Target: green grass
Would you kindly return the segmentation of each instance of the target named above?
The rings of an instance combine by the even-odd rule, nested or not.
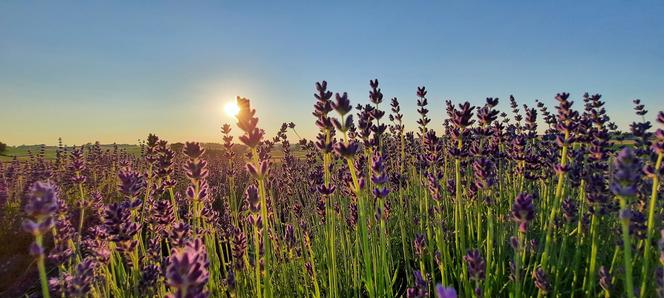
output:
[[[39,153],[42,145],[23,145],[19,146],[7,146],[6,150],[0,156],[0,161],[10,161],[14,159],[14,156],[20,160],[24,160],[29,158],[31,151],[33,155]],[[120,144],[122,145],[117,145],[119,149],[124,151],[130,154],[140,154],[140,147],[137,145]],[[57,146],[44,146],[44,157],[48,160],[52,160],[56,158],[56,154]],[[101,145],[102,150],[113,150],[114,145],[110,144]]]
[[[20,160],[27,160],[30,156],[30,151],[35,156],[41,149],[41,145],[23,145],[19,146],[7,146],[7,148],[4,152],[0,154],[0,162],[8,162],[14,159],[14,157]],[[141,150],[139,145],[123,144],[118,144],[118,149],[132,155],[139,155]],[[223,145],[216,143],[207,143],[205,145],[207,152],[214,154],[221,154],[223,151]],[[44,146],[44,157],[48,160],[54,160],[56,157],[57,146]],[[283,158],[283,152],[280,145],[276,144],[272,152],[272,156],[274,160],[277,160]],[[304,157],[304,151],[299,150],[299,145],[293,145],[292,148],[293,152],[292,152],[295,157]],[[246,148],[244,146],[235,144],[235,151],[241,154],[245,152]],[[103,151],[113,150],[114,145],[110,144],[100,145]]]

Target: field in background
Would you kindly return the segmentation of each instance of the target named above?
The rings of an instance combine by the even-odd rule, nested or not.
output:
[[[29,145],[23,145],[19,146],[8,146],[5,152],[0,155],[0,162],[8,162],[14,159],[15,157],[20,160],[25,160],[29,159],[31,154],[38,154],[44,147],[44,158],[47,160],[54,160],[56,157],[57,146]],[[138,156],[141,152],[141,148],[139,145],[117,144],[118,150],[128,153],[130,155]],[[223,145],[216,143],[207,143],[204,145],[209,155],[210,154],[221,154],[223,151]],[[279,144],[276,144],[272,153],[272,158],[276,160],[283,158],[283,152]],[[300,150],[298,145],[293,145],[293,155],[297,157],[302,157],[304,152]],[[103,151],[112,151],[115,145],[111,144],[100,145]],[[238,153],[246,153],[246,148],[241,145],[236,145],[234,150]],[[87,144],[83,146],[93,146],[93,144]]]

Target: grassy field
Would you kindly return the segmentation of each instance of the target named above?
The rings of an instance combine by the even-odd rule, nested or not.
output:
[[[5,152],[0,155],[0,162],[8,162],[14,159],[15,157],[20,160],[25,160],[29,159],[31,154],[35,155],[40,152],[43,146],[45,159],[50,160],[54,160],[56,157],[57,146],[30,145],[22,145],[20,146],[8,146]],[[131,155],[139,155],[141,151],[140,145],[120,144],[117,145],[118,149]],[[211,154],[221,154],[224,145],[216,143],[206,143],[205,146],[207,151]],[[281,145],[277,144],[272,152],[273,159],[277,160],[283,157],[283,152],[281,149]],[[293,145],[293,155],[300,158],[304,153],[299,150],[299,145]],[[115,145],[111,144],[100,145],[103,151],[112,151]],[[243,145],[236,145],[236,152],[243,153],[247,150]],[[88,146],[92,146],[92,144],[88,144]]]
[[[22,160],[29,158],[31,153],[36,155],[40,151],[43,146],[44,150],[44,157],[49,160],[55,159],[56,157],[57,146],[30,145],[23,145],[19,146],[8,146],[5,152],[0,155],[0,161],[10,161],[15,157]],[[140,146],[136,145],[120,144],[122,145],[117,145],[119,149],[131,154],[140,154]],[[102,150],[113,150],[114,145],[110,144],[105,145],[101,145]]]

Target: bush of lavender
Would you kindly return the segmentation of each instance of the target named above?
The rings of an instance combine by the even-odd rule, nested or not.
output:
[[[55,159],[46,159],[42,153],[25,160],[0,164],[0,210],[1,232],[2,248],[0,296],[87,297],[552,297],[653,297],[664,294],[664,232],[660,180],[664,172],[664,112],[659,112],[653,120],[638,99],[633,102],[638,121],[631,124],[631,133],[620,133],[606,112],[600,95],[586,94],[575,100],[567,93],[556,94],[551,111],[545,102],[537,101],[535,106],[521,105],[510,95],[510,113],[497,110],[499,98],[488,98],[482,106],[446,101],[447,119],[441,125],[430,121],[427,90],[420,86],[408,100],[417,104],[418,127],[406,128],[399,99],[385,100],[377,79],[370,81],[368,102],[358,105],[345,92],[333,93],[324,81],[315,84],[312,118],[319,130],[314,140],[300,139],[293,123],[285,123],[272,139],[260,127],[259,114],[248,99],[238,97],[237,123],[221,125],[222,152],[214,154],[198,143],[173,144],[149,134],[138,156],[117,150],[101,150],[99,144],[71,148],[59,147]],[[7,270],[8,263],[24,267],[23,272]],[[298,137],[292,144],[289,135]]]

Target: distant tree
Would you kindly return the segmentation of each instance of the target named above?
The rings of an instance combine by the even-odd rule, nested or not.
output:
[[[177,153],[183,152],[182,151],[184,147],[184,145],[185,144],[177,142],[179,143],[175,143],[171,144],[171,150],[172,150]]]
[[[6,150],[7,145],[5,143],[1,142],[0,143],[0,154],[5,152]]]

